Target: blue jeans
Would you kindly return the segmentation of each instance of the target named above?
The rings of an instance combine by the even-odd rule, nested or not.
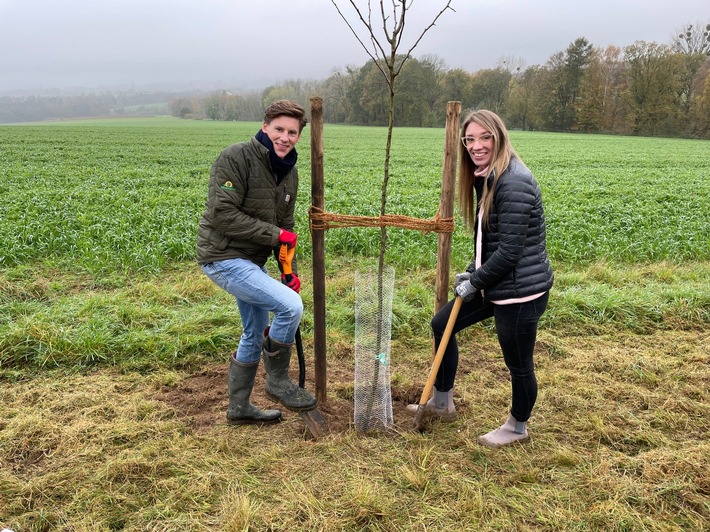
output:
[[[484,301],[479,292],[471,301],[463,302],[442,360],[435,382],[436,389],[443,392],[448,391],[453,387],[458,364],[459,356],[455,333],[467,327],[490,317],[494,318],[499,343],[501,347],[505,363],[511,375],[512,395],[511,413],[517,421],[527,421],[536,402],[538,390],[533,361],[533,354],[539,320],[547,307],[549,292],[529,302],[505,305],[497,305]],[[437,350],[453,306],[452,299],[432,319],[431,325]]]
[[[271,338],[281,343],[289,344],[294,342],[295,333],[300,323],[303,311],[303,303],[300,295],[269,275],[264,266],[260,267],[250,260],[237,258],[224,260],[202,265],[202,270],[210,279],[227,292],[235,297],[241,318],[243,331],[235,357],[238,362],[249,364],[259,361],[264,331],[269,325],[270,312],[274,314],[269,333]]]

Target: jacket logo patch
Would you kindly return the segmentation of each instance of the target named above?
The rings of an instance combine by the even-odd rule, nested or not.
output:
[[[225,184],[219,187],[225,190],[235,190],[235,189],[232,182],[230,181],[226,181]]]
[[[291,199],[291,195],[287,193],[284,199],[285,203],[290,203]]]

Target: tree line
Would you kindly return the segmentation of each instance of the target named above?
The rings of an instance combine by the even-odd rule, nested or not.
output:
[[[495,68],[469,72],[459,68],[447,69],[444,59],[433,55],[409,59],[400,73],[396,94],[395,125],[416,127],[439,127],[444,126],[446,103],[453,100],[461,101],[464,108],[488,108],[501,115],[511,129],[710,138],[710,24],[687,24],[668,44],[639,41],[623,48],[613,46],[595,47],[584,37],[577,38],[567,48],[552,55],[545,64],[526,67],[520,58],[503,57]],[[329,123],[381,126],[387,124],[388,113],[386,84],[377,65],[371,60],[359,67],[348,67],[333,72],[327,79],[319,81],[288,80],[258,92],[234,94],[225,91],[198,98],[175,98],[170,103],[171,114],[178,117],[220,120],[260,120],[265,104],[279,98],[291,98],[308,108],[310,96],[319,95],[324,99],[324,120]]]
[[[71,118],[106,116],[145,116],[159,114],[168,114],[168,101],[177,95],[173,92],[162,91],[158,92],[144,92],[140,91],[120,92],[104,91],[100,93],[61,95],[0,96],[0,123],[9,123]]]
[[[394,120],[396,126],[443,127],[447,101],[461,101],[464,109],[487,108],[500,114],[511,129],[710,138],[710,24],[694,23],[679,29],[668,44],[639,41],[623,48],[614,46],[594,47],[582,36],[550,57],[545,64],[526,67],[522,58],[502,57],[495,68],[469,72],[459,68],[448,69],[443,58],[433,55],[408,59],[399,76],[396,91]],[[361,66],[350,66],[336,70],[325,80],[287,80],[258,91],[234,93],[225,90],[211,93],[140,92],[11,97],[0,97],[0,123],[94,116],[125,116],[167,114],[182,118],[260,121],[266,104],[280,98],[291,98],[308,108],[310,97],[317,95],[324,99],[324,120],[329,123],[382,126],[388,121],[388,89],[377,65],[371,60]]]

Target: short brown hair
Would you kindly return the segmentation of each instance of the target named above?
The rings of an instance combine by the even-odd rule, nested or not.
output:
[[[300,126],[299,132],[301,132],[308,122],[304,108],[296,102],[290,100],[282,99],[274,102],[266,108],[264,116],[264,121],[267,125],[274,119],[280,116],[287,116],[299,120]]]

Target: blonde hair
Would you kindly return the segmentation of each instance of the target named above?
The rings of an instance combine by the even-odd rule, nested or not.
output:
[[[481,207],[483,211],[483,224],[487,226],[495,188],[501,175],[508,167],[512,158],[520,159],[510,142],[508,132],[501,118],[493,112],[488,110],[477,110],[470,113],[465,119],[460,132],[463,137],[468,126],[474,122],[488,131],[493,137],[493,148],[488,170],[488,175],[493,174],[493,182],[489,188],[487,176],[483,177],[484,185]],[[459,151],[459,168],[458,203],[460,212],[464,218],[466,228],[473,231],[475,224],[475,215],[474,184],[476,177],[474,173],[477,168],[466,149]]]

